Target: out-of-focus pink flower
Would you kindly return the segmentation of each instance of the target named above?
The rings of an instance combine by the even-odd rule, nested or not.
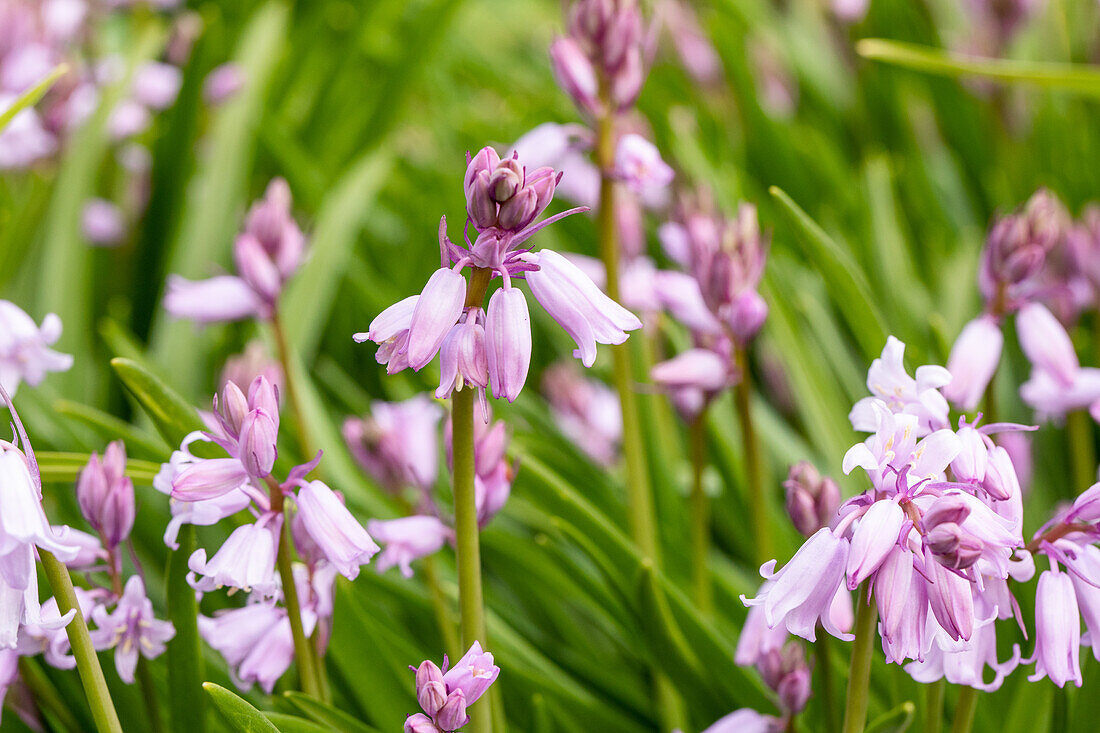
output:
[[[182,73],[179,68],[170,64],[158,62],[146,62],[135,71],[132,84],[132,92],[135,100],[152,109],[161,110],[170,106],[175,102],[182,84]]]
[[[44,318],[40,327],[20,308],[10,301],[0,300],[0,385],[14,397],[21,382],[25,381],[32,386],[40,384],[48,372],[66,371],[72,366],[73,356],[52,350],[48,347],[57,342],[61,335],[62,324],[58,316],[51,313]]]
[[[215,105],[224,103],[240,92],[246,82],[243,70],[239,64],[231,62],[220,65],[211,71],[204,80],[203,89],[203,96],[208,104]]]
[[[721,60],[713,45],[702,28],[691,4],[677,0],[669,0],[660,5],[658,11],[669,33],[681,64],[697,83],[706,86],[714,86],[720,82],[723,72]]]
[[[261,340],[252,340],[247,345],[242,353],[227,359],[219,380],[219,384],[225,384],[231,382],[235,384],[250,384],[259,376],[263,376],[274,388],[280,394],[284,393],[284,377],[282,368],[278,362],[270,357],[266,348]]]
[[[1003,334],[995,318],[986,313],[966,324],[953,346],[946,367],[951,376],[951,381],[943,387],[942,393],[949,400],[965,410],[976,410],[997,367],[1003,346]]]
[[[211,323],[239,320],[258,316],[262,310],[261,302],[254,292],[241,278],[225,275],[199,281],[190,281],[176,275],[169,275],[167,282],[167,289],[164,298],[164,308],[175,318],[192,320],[201,323]]]
[[[560,363],[549,368],[544,372],[542,386],[557,424],[564,434],[582,450],[602,465],[611,465],[616,461],[622,434],[621,412],[616,393],[601,382],[581,376],[572,364]]]
[[[218,612],[213,617],[199,616],[198,621],[199,631],[205,641],[225,658],[234,682],[240,690],[246,691],[257,682],[266,693],[270,694],[279,678],[286,672],[294,658],[293,636],[286,609],[269,602],[252,601],[242,607]],[[304,614],[303,621],[304,631],[308,636],[313,631],[315,620],[312,614]]]
[[[113,246],[121,242],[126,232],[126,225],[121,210],[112,202],[99,198],[94,198],[87,201],[83,208],[81,218],[81,226],[83,234],[90,244],[102,246]]]
[[[657,147],[639,134],[629,133],[619,138],[616,149],[615,160],[615,172],[635,193],[642,194],[647,188],[668,186],[674,178],[674,170],[662,159]]]
[[[856,23],[862,20],[866,15],[870,5],[870,0],[832,0],[831,7],[834,14],[841,21],[847,23]]]
[[[742,708],[723,717],[705,729],[702,733],[779,733],[783,728],[784,724],[782,720],[773,716],[765,715],[749,708]]]
[[[384,549],[375,561],[377,571],[381,573],[393,566],[398,566],[405,577],[412,577],[413,573],[411,566],[413,560],[432,554],[441,549],[447,540],[453,536],[453,532],[436,517],[416,515],[392,520],[370,520],[367,526],[368,532],[382,544]]]
[[[418,396],[399,403],[375,402],[368,417],[363,419],[351,418],[344,422],[343,434],[352,454],[368,473],[386,488],[395,491],[411,486],[427,491],[435,484],[438,470],[438,431],[443,412],[440,406],[426,396]]]
[[[56,139],[43,125],[36,111],[32,107],[18,112],[3,130],[0,130],[0,170],[19,169],[28,167],[35,162],[52,154],[57,148]],[[6,110],[18,99],[17,95],[0,93],[0,110]]]

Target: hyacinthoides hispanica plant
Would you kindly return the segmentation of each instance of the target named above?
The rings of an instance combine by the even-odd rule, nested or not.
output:
[[[576,208],[535,222],[551,201],[561,175],[548,166],[528,171],[516,154],[503,160],[488,146],[468,160],[464,183],[467,219],[463,227],[464,246],[453,243],[447,235],[445,216],[441,219],[439,231],[441,267],[433,273],[420,295],[408,297],[384,311],[355,340],[379,343],[377,359],[392,374],[409,367],[418,371],[440,356],[441,381],[436,396],[451,399],[451,444],[454,497],[454,530],[458,575],[462,645],[471,645],[486,638],[481,576],[475,398],[482,404],[483,423],[487,423],[486,389],[495,397],[515,401],[525,384],[531,357],[531,329],[526,298],[514,281],[525,279],[535,298],[578,344],[574,355],[588,367],[594,363],[597,344],[621,344],[642,322],[602,292],[576,265],[552,250],[534,251],[526,242],[541,229],[559,219],[586,209]],[[492,730],[492,719],[484,712],[473,717],[476,730]],[[489,295],[489,285],[498,276],[503,284]],[[467,231],[472,226],[478,236],[471,242]]]

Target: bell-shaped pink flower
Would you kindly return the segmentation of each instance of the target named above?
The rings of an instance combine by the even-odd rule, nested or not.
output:
[[[380,549],[362,525],[355,519],[335,492],[319,480],[302,484],[296,496],[299,515],[302,525],[327,559],[335,565],[341,574],[353,581],[358,575],[360,566],[369,562],[371,557]]]
[[[778,572],[774,571],[776,561],[770,561],[761,567],[761,575],[766,579],[775,581],[773,585],[765,589],[754,599],[741,598],[746,605],[763,605],[768,626],[784,624],[790,633],[812,641],[816,640],[816,626],[820,622],[829,633],[838,638],[850,640],[854,637],[841,631],[833,622],[831,611],[835,596],[843,581],[849,553],[849,544],[847,540],[837,537],[828,528],[823,528],[807,540],[789,562]]]
[[[197,590],[207,592],[226,586],[269,596],[277,592],[278,582],[275,573],[277,542],[276,532],[281,525],[282,517],[266,514],[254,523],[239,527],[233,531],[213,557],[208,562],[205,549],[197,549],[188,560],[189,573],[188,582]]]
[[[595,360],[597,343],[618,344],[625,342],[628,332],[642,327],[641,320],[605,295],[578,267],[556,252],[545,249],[531,256],[540,269],[527,273],[527,280],[533,294],[540,304],[577,343],[578,349],[575,353],[586,367],[591,367]]]
[[[25,381],[32,386],[36,386],[42,382],[48,372],[69,370],[73,362],[73,356],[52,350],[48,347],[57,342],[61,335],[62,325],[59,316],[50,313],[44,318],[40,327],[18,306],[8,300],[0,300],[0,385],[13,397],[21,382]]]
[[[374,402],[369,417],[362,419],[349,418],[344,425],[344,437],[353,455],[366,471],[386,488],[393,491],[412,486],[427,490],[436,482],[438,467],[438,426],[443,413],[439,405],[426,396],[418,396],[402,402]]]
[[[495,665],[493,655],[483,650],[481,643],[475,640],[468,651],[444,674],[443,679],[449,693],[461,690],[465,696],[467,704],[473,704],[484,694],[497,678],[501,669]]]
[[[1046,372],[1065,385],[1072,384],[1080,365],[1071,340],[1065,329],[1057,319],[1046,307],[1039,303],[1031,302],[1021,308],[1016,317],[1017,333],[1021,347],[1034,368]]]
[[[1079,658],[1081,633],[1080,629],[1081,619],[1073,584],[1068,574],[1053,569],[1040,574],[1037,590],[1035,612],[1036,634],[1034,654],[1023,663],[1035,663],[1035,672],[1027,678],[1032,682],[1047,677],[1059,687],[1064,687],[1067,681],[1072,681],[1079,687],[1083,685]]]
[[[952,348],[946,365],[952,379],[942,390],[943,396],[965,410],[973,410],[977,408],[990,382],[999,362],[1003,346],[1003,334],[996,320],[988,314],[984,314],[966,324]]]
[[[531,338],[530,318],[526,300],[521,291],[515,288],[502,288],[493,293],[488,306],[485,330],[486,349],[488,372],[494,398],[506,398],[510,403],[517,398],[525,383],[530,363],[532,343]]]
[[[368,521],[367,530],[385,547],[375,561],[376,569],[380,573],[396,565],[406,578],[412,577],[411,561],[436,553],[454,533],[436,517],[415,515],[387,521],[373,520]]]
[[[286,672],[294,658],[293,638],[286,609],[269,602],[252,601],[242,607],[217,612],[214,617],[199,616],[198,621],[199,631],[205,641],[225,658],[237,687],[246,692],[256,682],[269,694],[280,677]],[[313,617],[304,613],[305,634],[311,634],[314,626]]]
[[[241,461],[235,458],[217,458],[215,459],[197,459],[181,471],[172,481],[171,495],[174,499],[191,502],[214,499],[245,486],[249,483],[248,473]]]
[[[858,521],[851,539],[851,548],[848,554],[847,565],[848,589],[854,590],[881,565],[892,548],[896,546],[905,517],[904,511],[897,502],[887,499],[874,502]]]
[[[466,384],[482,389],[488,386],[489,381],[488,364],[485,343],[486,339],[484,326],[470,312],[466,321],[456,324],[443,342],[440,351],[440,363],[441,369],[440,384],[436,391],[436,397],[441,399],[450,397],[454,390],[463,388]]]
[[[419,370],[434,358],[447,334],[457,321],[462,311],[466,296],[466,280],[461,274],[448,268],[440,268],[432,275],[415,304],[409,324],[408,343],[408,363],[415,370]]]

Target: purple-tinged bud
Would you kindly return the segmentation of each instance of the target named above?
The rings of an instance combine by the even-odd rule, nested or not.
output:
[[[132,528],[136,511],[133,483],[124,473],[126,460],[125,449],[120,440],[110,443],[102,460],[94,452],[78,478],[76,493],[82,514],[92,527],[100,536],[106,548],[112,550],[128,537]]]
[[[599,107],[598,98],[598,83],[596,73],[591,62],[576,41],[571,38],[559,38],[550,45],[550,53],[553,70],[559,84],[583,112],[595,114]]]
[[[415,679],[416,689],[419,690],[425,685],[431,682],[443,683],[443,674],[440,668],[435,663],[430,660],[425,660],[416,668],[416,675]],[[433,711],[428,714],[435,714]]]
[[[528,306],[522,292],[516,288],[498,289],[491,297],[488,308],[485,331],[488,372],[494,398],[504,398],[511,402],[517,398],[525,383],[530,364],[532,344]]]
[[[216,395],[214,402],[215,414],[226,436],[235,442],[239,436],[242,423],[250,410],[247,398],[234,381],[228,381],[223,388],[220,400]]]
[[[629,62],[628,57],[635,52],[640,53],[640,46],[643,36],[642,19],[637,7],[632,3],[628,4],[624,3],[617,7],[615,12],[608,18],[603,30],[600,48],[600,62],[604,69],[613,75]]]
[[[963,425],[956,433],[959,439],[960,451],[950,464],[956,480],[964,482],[974,482],[980,484],[984,479],[988,462],[988,454],[989,450],[982,435],[974,428],[968,425]]]
[[[735,337],[742,344],[749,342],[755,337],[763,325],[769,310],[767,303],[755,290],[750,290],[737,297],[731,305],[728,322]]]
[[[611,78],[610,91],[612,101],[618,111],[624,111],[633,106],[640,93],[646,77],[646,71],[640,48],[632,48],[626,55],[621,66]]]
[[[444,731],[456,731],[468,722],[469,718],[466,712],[466,697],[462,690],[455,690],[447,696],[446,701],[434,716],[437,725]]]
[[[1069,217],[1060,201],[1049,191],[1040,188],[1029,200],[1022,211],[1004,216],[993,225],[987,238],[986,248],[983,252],[981,275],[983,291],[987,298],[995,297],[997,284],[1014,285],[1030,278],[1040,270],[1047,255],[1064,237],[1069,225]]]
[[[946,567],[956,570],[961,570],[971,567],[981,557],[984,547],[981,541],[965,532],[957,523],[939,523],[926,533],[925,543],[937,560]]]
[[[277,300],[282,288],[282,277],[277,267],[259,240],[246,232],[236,238],[234,249],[234,259],[239,275],[265,302],[272,304]]]
[[[221,65],[210,71],[204,79],[203,88],[203,98],[208,104],[217,105],[226,101],[241,91],[245,83],[245,78],[242,67],[238,63],[229,62]]]
[[[466,296],[466,280],[461,274],[447,268],[441,268],[432,275],[416,303],[411,317],[407,350],[409,365],[417,372],[433,359],[447,335],[462,313]]]
[[[793,670],[784,676],[775,689],[783,708],[791,715],[801,712],[805,707],[812,693],[810,668],[804,664],[800,667]]]
[[[996,501],[1006,501],[1014,497],[1020,497],[1022,493],[1018,476],[1012,460],[1008,452],[1002,446],[995,446],[989,453],[985,477],[982,484],[983,489]]]
[[[535,212],[532,219],[542,213],[553,199],[557,183],[558,175],[553,168],[543,166],[527,174],[524,188],[535,191],[536,197],[536,203]]]
[[[424,712],[431,716],[436,715],[443,706],[447,699],[447,694],[446,689],[441,679],[438,681],[433,681],[417,686],[417,699],[419,704]]]
[[[467,197],[467,212],[479,231],[492,227],[497,225],[498,207],[491,194],[491,174],[485,171],[480,171],[475,178]]]
[[[269,415],[262,410],[256,409],[251,411],[242,423],[239,444],[239,457],[249,476],[256,478],[264,478],[270,474],[277,456],[277,427]]]
[[[418,713],[407,718],[404,724],[404,733],[441,733],[440,728],[427,716],[421,713]]]
[[[960,495],[947,495],[934,501],[924,513],[921,519],[922,527],[926,532],[940,524],[950,523],[959,524],[965,521],[971,512],[970,507]]]
[[[827,527],[835,515],[840,503],[840,488],[830,477],[822,477],[815,467],[807,461],[801,461],[791,467],[787,479],[783,485],[786,491],[786,507],[793,524],[799,532],[808,537],[823,527]]]
[[[255,339],[248,343],[243,352],[227,359],[221,373],[220,383],[224,384],[231,381],[237,384],[251,384],[257,376],[264,376],[276,391],[280,391],[284,378],[282,369],[278,362],[272,359],[262,341]],[[246,408],[242,414],[248,414]]]
[[[486,146],[479,151],[470,161],[467,167],[464,179],[464,193],[469,199],[473,187],[479,175],[483,172],[488,176],[494,171],[501,162],[498,154],[492,147]]]
[[[492,172],[489,177],[488,190],[493,201],[502,204],[512,198],[524,184],[524,169],[515,158],[509,158],[502,161]]]
[[[278,393],[275,385],[264,376],[260,375],[255,378],[249,386],[248,399],[249,410],[262,410],[271,418],[277,428],[279,424],[279,406]]]
[[[497,225],[502,229],[515,231],[522,229],[534,219],[537,214],[538,197],[535,191],[529,188],[524,188],[506,202],[500,206]]]

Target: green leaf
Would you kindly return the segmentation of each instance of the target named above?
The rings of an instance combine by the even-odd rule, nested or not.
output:
[[[214,683],[206,682],[201,686],[209,695],[217,709],[234,730],[243,733],[279,733],[279,729],[258,710],[246,701],[230,691]],[[177,728],[182,731],[187,729]]]
[[[322,725],[310,720],[296,716],[283,713],[264,711],[263,715],[268,721],[274,724],[281,733],[331,733],[342,730]]]
[[[185,436],[191,432],[202,429],[203,425],[196,410],[174,390],[162,381],[141,364],[131,359],[116,357],[110,363],[115,372],[126,387],[153,421],[157,429],[171,446],[179,445]]]
[[[325,725],[334,730],[343,733],[378,733],[377,729],[359,721],[352,716],[328,704],[311,697],[300,692],[291,691],[284,694],[283,699],[302,714],[317,722]]]
[[[57,80],[69,70],[68,64],[62,63],[57,66],[43,79],[16,99],[7,109],[0,113],[0,132],[4,129],[19,112],[37,103]]]
[[[70,482],[75,481],[79,473],[87,463],[90,457],[89,453],[68,453],[45,451],[36,451],[35,455],[39,466],[43,482]],[[160,469],[161,464],[137,459],[128,459],[125,473],[135,482],[143,484],[150,484]]]
[[[196,546],[194,525],[183,525],[178,536],[178,548],[169,552],[166,573],[167,616],[175,628],[175,635],[167,644],[167,662],[169,689],[168,703],[173,729],[178,733],[202,733],[206,728],[206,699],[201,690],[205,687],[225,715],[225,710],[218,701],[218,695],[210,689],[216,688],[228,695],[233,694],[211,683],[203,684],[204,666],[202,647],[197,625],[198,608],[195,591],[187,581],[188,561]]]
[[[781,204],[781,209],[795,229],[802,234],[801,241],[809,257],[817,266],[833,300],[838,306],[848,322],[850,329],[859,341],[866,356],[877,355],[886,341],[887,333],[884,320],[873,299],[870,287],[861,269],[848,252],[843,249],[782,190],[772,185],[768,192]]]
[[[974,76],[1010,83],[1025,83],[1045,88],[1066,91],[1090,97],[1100,97],[1100,72],[1092,65],[1021,61],[980,57],[948,53],[931,47],[882,39],[863,39],[856,44],[856,52],[867,58],[932,74],[951,77]]]
[[[151,458],[166,459],[172,450],[163,440],[151,435],[108,413],[84,404],[67,400],[56,400],[53,407],[57,413],[74,419],[90,426],[101,436],[108,440],[121,439],[125,444],[129,455],[140,454]]]

